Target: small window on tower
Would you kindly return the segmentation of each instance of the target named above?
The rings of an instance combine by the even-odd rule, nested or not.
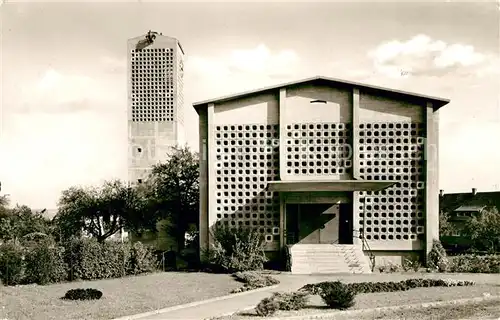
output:
[[[142,148],[138,147],[140,148],[137,148],[137,150],[140,154],[142,152]]]
[[[142,183],[142,179],[138,179],[137,181],[139,185],[140,184]]]

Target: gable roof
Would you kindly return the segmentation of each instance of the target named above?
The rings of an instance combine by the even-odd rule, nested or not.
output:
[[[198,102],[193,103],[193,106],[198,113],[201,108],[209,106],[208,104],[225,102],[271,91],[292,86],[301,85],[309,83],[316,83],[320,82],[332,85],[350,86],[369,91],[373,91],[403,98],[410,98],[425,101],[429,101],[433,103],[434,112],[451,101],[451,100],[442,98],[424,95],[415,93],[392,89],[356,82],[322,76],[313,77],[286,83],[281,84],[244,92]]]

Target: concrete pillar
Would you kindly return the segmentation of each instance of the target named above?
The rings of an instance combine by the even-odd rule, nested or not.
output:
[[[360,161],[358,148],[359,128],[359,120],[360,98],[360,94],[359,89],[353,87],[353,91],[352,102],[353,100],[352,109],[352,129],[353,127],[352,134],[352,155],[353,159],[352,164],[353,180],[360,180],[359,160]]]
[[[280,180],[286,180],[286,138],[285,134],[286,130],[285,111],[286,105],[286,88],[281,88],[279,94],[279,138],[279,157],[280,159],[279,164]]]
[[[199,119],[199,235],[200,253],[207,249],[208,243],[208,163],[207,144],[208,140],[207,131],[207,114],[206,110],[200,110]]]
[[[210,233],[210,228],[214,225],[217,220],[216,211],[215,213],[216,205],[216,159],[215,128],[214,119],[215,115],[214,110],[214,104],[209,104],[207,108],[207,141],[208,179],[208,205],[207,209],[208,215],[208,236],[207,234],[208,241],[208,245],[212,244],[213,240]]]
[[[352,176],[353,180],[360,180],[359,160],[360,161],[358,148],[359,128],[359,119],[360,97],[360,93],[358,88],[353,88],[352,105],[352,139],[351,143],[352,153]],[[359,239],[359,229],[360,199],[359,192],[354,191],[352,196],[352,200],[353,228],[353,244],[358,245],[362,243],[361,239]]]
[[[279,166],[280,180],[285,180],[286,178],[286,138],[285,134],[286,130],[285,111],[286,105],[286,88],[281,88],[279,94],[279,148]],[[286,223],[285,198],[284,194],[280,194],[280,249],[284,249],[286,233],[285,235]]]
[[[434,239],[439,240],[439,188],[438,184],[439,178],[438,168],[439,162],[438,152],[439,136],[439,122],[438,113],[434,112],[431,101],[426,104],[426,128],[427,134],[425,148],[425,166],[426,170],[425,193],[425,212],[426,254],[428,254],[432,247],[432,243]]]
[[[280,195],[280,250],[283,250],[285,245],[286,237],[285,231],[286,227],[286,217],[285,200],[285,196],[282,192]]]

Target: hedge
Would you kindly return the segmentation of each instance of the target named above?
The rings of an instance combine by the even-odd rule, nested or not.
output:
[[[44,241],[24,247],[18,244],[6,243],[0,245],[0,279],[3,284],[8,285],[27,284],[31,283],[46,284],[70,280],[92,280],[121,277],[127,275],[135,275],[155,271],[157,267],[157,261],[150,249],[140,243],[135,243],[132,247],[130,244],[113,241],[107,241],[100,243],[93,239],[72,239],[61,246],[56,246]]]
[[[482,255],[468,254],[466,255],[460,255],[451,257],[452,261],[450,271],[460,273],[500,273],[500,255]]]

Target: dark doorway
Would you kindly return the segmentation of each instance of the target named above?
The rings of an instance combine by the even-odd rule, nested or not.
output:
[[[339,244],[353,244],[353,217],[352,204],[342,204],[339,209]]]
[[[306,244],[319,244],[323,243],[328,244],[335,243],[339,243],[339,212],[340,206],[333,204],[286,204],[286,244],[293,244],[299,243]]]
[[[286,244],[296,244],[299,240],[299,208],[298,204],[286,204]]]

